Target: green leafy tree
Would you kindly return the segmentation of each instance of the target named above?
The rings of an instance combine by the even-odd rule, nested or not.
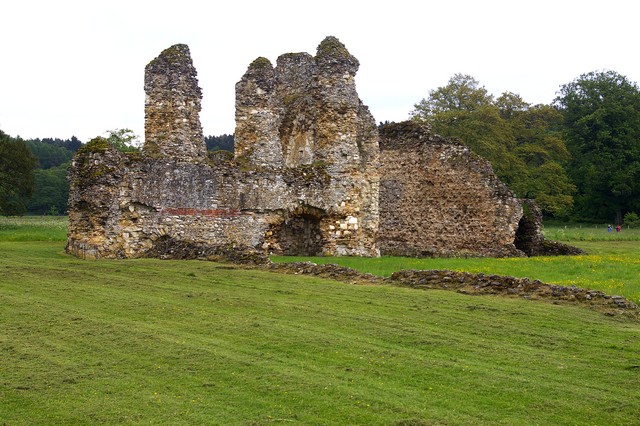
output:
[[[623,224],[631,228],[640,228],[640,217],[634,212],[629,212],[624,215],[623,222]]]
[[[26,213],[26,202],[31,195],[34,187],[34,169],[36,165],[36,159],[28,148],[24,140],[11,137],[0,130],[0,213],[4,215],[20,215]]]
[[[521,114],[529,109],[530,104],[524,101],[519,94],[517,94],[510,92],[504,92],[501,96],[497,98],[494,104],[499,109],[501,117],[507,120],[514,118]]]
[[[579,190],[576,199],[576,211],[580,218],[603,220],[611,220],[614,216],[616,223],[621,224],[624,212],[640,210],[640,91],[637,85],[615,71],[603,71],[584,74],[573,81],[562,86],[555,103],[562,111],[564,118],[565,141],[572,155],[572,159],[569,165],[569,172]]]
[[[570,154],[562,138],[562,116],[556,108],[548,105],[530,105],[518,102],[516,106],[509,109],[509,112],[502,112],[503,116],[508,116],[508,122],[515,140],[515,146],[512,151],[515,156],[525,164],[526,173],[522,177],[527,181],[521,181],[524,190],[523,197],[535,199],[539,207],[548,215],[556,217],[565,218],[571,214],[573,206],[573,198],[576,188],[567,173],[565,168],[570,158]]]
[[[234,150],[234,135],[224,134],[219,136],[206,136],[204,139],[206,144],[207,150],[211,151],[215,151],[222,150],[233,152]]]
[[[60,146],[35,139],[26,141],[27,146],[38,160],[38,167],[42,169],[47,169],[61,165],[70,161],[74,152],[62,146]]]
[[[109,130],[105,132],[107,135],[106,139],[117,149],[123,152],[133,152],[140,151],[140,141],[138,137],[131,129],[126,128],[122,129]]]
[[[489,94],[485,88],[476,80],[472,76],[459,73],[450,78],[447,85],[430,91],[428,98],[423,99],[413,107],[416,109],[410,115],[419,119],[423,119],[436,116],[441,113],[445,113],[451,111],[474,111],[483,106],[491,105],[493,101],[493,96]]]
[[[69,188],[67,177],[67,171],[70,163],[66,163],[61,165],[47,169],[39,169],[35,170],[35,187],[33,195],[27,204],[27,208],[30,213],[39,214],[63,214],[67,211],[67,207]]]
[[[83,144],[73,135],[70,139],[47,138],[39,139],[32,139],[25,141],[28,147],[37,159],[37,167],[34,172],[34,191],[26,206],[29,213],[34,214],[64,214],[67,210],[67,202],[69,187],[67,179],[67,170],[73,154]]]
[[[412,113],[412,119],[430,124],[435,132],[443,136],[456,138],[466,144],[473,151],[490,161],[496,173],[518,196],[535,199],[545,214],[558,217],[566,217],[571,210],[573,202],[572,192],[576,189],[567,176],[563,167],[569,156],[561,137],[562,116],[553,107],[541,105],[531,106],[517,94],[506,92],[496,99],[472,76],[457,74],[449,80],[447,85],[431,91],[429,97],[419,102]]]
[[[500,116],[498,108],[494,105],[493,98],[479,82],[469,75],[456,74],[449,80],[447,85],[430,91],[428,98],[422,99],[411,113],[412,119],[430,124],[434,132],[446,137],[456,138],[468,146],[476,153],[489,160],[498,176],[514,190],[518,191],[519,182],[518,176],[524,172],[523,164],[509,152],[515,143],[512,134],[504,119]]]

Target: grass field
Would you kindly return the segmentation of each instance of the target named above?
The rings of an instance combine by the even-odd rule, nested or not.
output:
[[[0,218],[0,425],[67,424],[176,424],[262,425],[283,424],[318,425],[467,425],[490,424],[517,425],[589,425],[637,424],[640,401],[640,323],[623,318],[606,316],[581,307],[485,296],[475,297],[442,291],[426,291],[384,286],[354,286],[311,277],[274,274],[210,262],[144,259],[120,261],[82,261],[63,254],[64,241],[54,222],[48,226],[31,219],[10,225]],[[628,256],[620,246],[611,252],[600,241],[601,256]]]
[[[317,263],[334,263],[382,276],[388,276],[395,271],[405,269],[443,269],[520,277],[527,277],[549,283],[575,286],[600,290],[612,295],[622,295],[640,304],[640,229],[623,230],[620,234],[606,232],[606,224],[596,228],[581,228],[577,226],[565,226],[546,227],[545,233],[549,239],[553,239],[577,246],[586,251],[585,256],[563,257],[502,258],[428,258],[420,259],[396,257],[384,257],[376,259],[349,257],[271,257],[275,262],[310,261]]]
[[[554,223],[545,225],[545,237],[552,240],[568,242],[587,241],[605,241],[609,242],[624,241],[635,241],[640,242],[640,228],[631,228],[625,227],[619,232],[614,231],[610,232],[607,231],[607,224],[601,224],[597,225],[589,224],[568,224]]]
[[[66,241],[68,217],[52,216],[4,217],[0,216],[0,241],[11,241],[15,242],[36,241]]]

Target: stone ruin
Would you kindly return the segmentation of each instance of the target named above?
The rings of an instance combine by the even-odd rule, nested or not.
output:
[[[220,152],[207,155],[199,115],[202,95],[187,45],[170,46],[145,67],[145,143],[141,153],[123,153],[99,137],[80,148],[70,167],[69,226],[66,251],[83,259],[150,257],[184,258],[220,256],[242,261],[264,259],[267,254],[377,256],[381,254],[413,256],[518,256],[543,253],[539,216],[523,214],[523,204],[494,174],[488,162],[471,153],[466,146],[438,137],[425,127],[412,122],[386,124],[379,130],[371,113],[358,97],[354,78],[360,64],[335,37],[327,37],[318,47],[315,57],[303,52],[279,56],[275,68],[266,57],[254,60],[236,86],[235,155]]]

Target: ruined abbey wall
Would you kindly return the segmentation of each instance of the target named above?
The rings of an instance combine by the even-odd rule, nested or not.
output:
[[[320,44],[316,58],[306,54],[282,55],[275,70],[267,60],[255,60],[237,86],[237,150],[235,159],[207,159],[198,114],[201,94],[187,46],[179,45],[167,49],[147,66],[145,78],[146,104],[146,138],[143,153],[128,154],[117,151],[104,140],[96,139],[79,151],[70,170],[70,220],[67,250],[80,257],[99,258],[154,256],[180,257],[175,247],[205,254],[238,249],[287,254],[378,256],[375,242],[378,220],[377,132],[374,119],[357,97],[353,80],[358,64],[336,38],[328,38]],[[297,75],[300,62],[311,71],[290,83],[287,76]]]
[[[326,182],[326,175],[309,171],[290,170],[280,174],[264,171],[243,171],[232,162],[192,163],[133,156],[120,152],[98,140],[86,146],[74,161],[73,172],[75,177],[70,199],[70,234],[68,250],[84,258],[136,257],[146,255],[171,255],[172,245],[188,243],[204,250],[224,250],[229,247],[238,247],[276,252],[322,254],[323,249],[358,250],[357,244],[335,238],[332,246],[324,242],[319,218],[315,231],[308,226],[316,216],[325,214],[320,208],[311,206]],[[335,229],[358,227],[356,217],[335,216],[330,220]],[[307,226],[306,232],[316,234],[304,236],[286,234],[294,231],[288,226]],[[307,203],[295,202],[302,199]]]
[[[379,134],[374,118],[358,97],[355,85],[358,62],[336,38],[328,37],[319,45],[315,56],[303,52],[279,56],[275,67],[265,57],[254,60],[236,86],[236,150],[233,157],[222,154],[207,155],[199,119],[201,92],[187,46],[177,45],[165,50],[145,68],[145,144],[142,152],[122,153],[98,137],[79,150],[70,169],[68,252],[83,258],[170,257],[175,258],[246,254],[266,259],[266,254],[376,256],[381,253],[416,256],[482,255],[500,256],[523,255],[514,243],[524,241],[529,255],[539,249],[541,238],[538,221],[527,222],[521,204],[494,175],[488,162],[470,153],[465,146],[442,139],[425,128],[409,122],[384,126]]]
[[[145,92],[145,152],[150,155],[167,157],[184,161],[203,161],[206,157],[207,152],[199,116],[201,105],[202,92],[198,84],[196,71],[192,63],[188,46],[179,44],[168,48],[146,66],[144,86]]]
[[[380,137],[381,163],[379,248],[383,254],[410,256],[518,256],[524,254],[513,245],[518,224],[523,214],[522,206],[510,190],[496,177],[487,161],[471,153],[468,147],[432,134],[428,128],[413,122],[390,123],[382,127]]]

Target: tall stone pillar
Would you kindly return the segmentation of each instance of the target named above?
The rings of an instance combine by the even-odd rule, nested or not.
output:
[[[159,157],[170,157],[179,161],[198,162],[206,159],[206,148],[199,116],[202,94],[196,77],[197,73],[192,62],[188,45],[177,44],[164,51],[147,65],[145,71],[145,139],[144,150],[147,155]]]
[[[280,120],[278,109],[273,107],[275,83],[274,69],[270,61],[262,56],[252,62],[244,76],[236,85],[236,108],[235,151],[235,158],[241,161],[248,161],[254,165],[264,167],[281,167],[283,160],[278,128]]]

